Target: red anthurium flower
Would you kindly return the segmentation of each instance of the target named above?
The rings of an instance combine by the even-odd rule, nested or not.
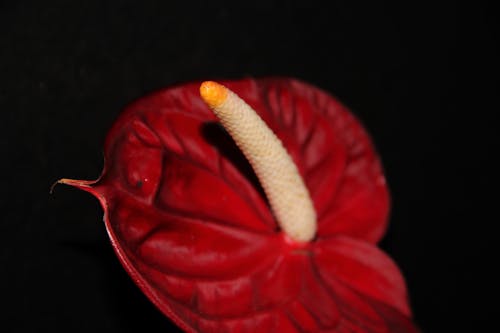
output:
[[[380,163],[369,138],[359,123],[342,104],[324,92],[294,79],[271,78],[222,82],[229,90],[214,83],[204,83],[200,96],[200,83],[192,83],[160,91],[131,104],[112,127],[105,144],[105,169],[97,181],[60,180],[95,194],[105,210],[105,224],[113,246],[122,264],[141,289],[162,312],[187,332],[418,332],[412,322],[404,280],[394,262],[375,246],[385,231],[389,208],[389,197]],[[224,107],[239,108],[228,102],[241,103],[236,94],[253,109],[281,141],[294,164],[295,176],[289,176],[281,167],[271,173],[259,168],[260,156],[253,159],[247,154],[257,154],[266,159],[273,148],[261,152],[261,135],[266,140],[266,132],[247,143],[238,142],[238,132],[227,120]],[[286,195],[297,195],[299,202],[275,199],[271,183],[279,187],[282,179],[299,184],[280,191]],[[294,218],[302,214],[312,224],[306,236],[296,236]],[[244,126],[251,122],[242,117]]]

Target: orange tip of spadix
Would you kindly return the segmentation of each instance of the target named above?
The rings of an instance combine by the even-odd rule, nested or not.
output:
[[[228,89],[222,85],[217,83],[213,81],[206,81],[201,84],[200,89],[200,94],[203,99],[207,105],[211,108],[215,108],[219,106],[226,100],[228,93]]]

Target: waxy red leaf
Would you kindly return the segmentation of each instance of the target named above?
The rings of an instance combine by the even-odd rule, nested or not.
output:
[[[404,281],[398,269],[391,259],[375,246],[385,232],[389,208],[389,198],[381,166],[370,139],[354,116],[337,100],[314,87],[293,79],[271,78],[221,82],[251,105],[281,140],[297,165],[311,194],[318,217],[317,238],[305,244],[294,243],[281,233],[251,167],[199,96],[199,83],[192,83],[160,91],[131,104],[112,127],[105,144],[105,170],[96,182],[65,181],[94,194],[104,206],[106,227],[117,255],[132,278],[158,308],[184,330],[193,332],[414,332]]]

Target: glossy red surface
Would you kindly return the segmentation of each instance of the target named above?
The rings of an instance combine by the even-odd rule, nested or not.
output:
[[[105,144],[105,170],[97,182],[74,181],[73,184],[96,195],[104,206],[106,227],[117,255],[132,278],[161,311],[187,332],[414,332],[404,281],[395,263],[375,246],[385,231],[389,209],[389,197],[380,163],[369,138],[359,123],[339,101],[314,87],[293,79],[271,78],[221,82],[252,106],[282,141],[296,163],[312,196],[318,216],[318,231],[316,239],[306,244],[293,243],[280,232],[254,174],[243,156],[199,96],[199,83],[192,83],[160,91],[131,104],[112,127]]]

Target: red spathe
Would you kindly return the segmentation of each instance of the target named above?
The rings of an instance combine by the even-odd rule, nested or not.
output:
[[[375,246],[385,231],[389,209],[389,197],[379,160],[369,137],[355,118],[339,101],[314,87],[294,79],[271,78],[221,82],[252,106],[282,141],[297,165],[312,196],[318,217],[318,236],[311,242],[302,245],[290,241],[280,232],[252,170],[232,140],[218,124],[215,117],[199,96],[199,83],[191,83],[157,92],[130,105],[111,129],[105,144],[105,170],[97,182],[74,181],[70,183],[97,195],[105,210],[105,223],[114,248],[126,270],[149,298],[180,327],[189,332],[418,332],[412,323],[404,280],[394,262]]]

